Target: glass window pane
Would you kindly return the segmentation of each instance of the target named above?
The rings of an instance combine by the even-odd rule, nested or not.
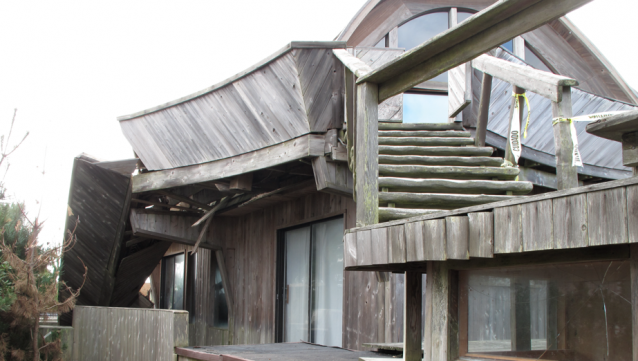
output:
[[[164,293],[162,303],[162,308],[171,309],[173,308],[174,280],[174,269],[175,271],[174,262],[174,257],[167,257],[163,259],[164,275],[164,281],[163,279],[164,287]]]
[[[285,276],[285,296],[284,328],[285,332],[284,339],[287,342],[310,341],[308,332],[309,298],[309,272],[310,250],[310,226],[297,229],[285,232],[286,265]]]
[[[513,54],[513,41],[511,40],[501,45],[501,47],[502,47],[507,50],[511,53]]]
[[[525,62],[535,68],[541,70],[549,72],[553,72],[550,69],[526,44],[525,47]]]
[[[183,303],[184,299],[184,254],[180,254],[173,257],[175,266],[174,271],[174,288],[173,301],[173,305],[172,309],[181,310],[185,308]]]
[[[629,261],[607,261],[599,262],[532,267],[522,267],[469,271],[461,278],[468,280],[466,286],[468,311],[468,351],[473,354],[480,353],[491,355],[536,359],[565,360],[632,360],[632,333],[631,312],[631,293]]]
[[[228,306],[222,279],[221,271],[217,262],[215,254],[213,254],[212,259],[212,263],[214,270],[214,321],[213,323],[215,327],[228,328]]]
[[[427,94],[407,93],[403,95],[403,123],[444,123],[448,122],[448,98],[447,94]]]
[[[427,14],[409,21],[398,28],[399,48],[411,49],[440,33],[448,29],[448,11],[444,12],[440,12]]]
[[[324,345],[342,347],[342,314],[343,292],[343,218],[328,221],[312,225],[313,239],[313,285],[312,294],[313,298],[312,329],[313,333],[312,342]]]

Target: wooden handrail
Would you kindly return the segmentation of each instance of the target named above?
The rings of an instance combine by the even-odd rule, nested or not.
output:
[[[507,41],[514,37],[532,30],[577,8],[592,0],[525,0],[502,0],[474,15],[465,21],[443,33],[434,37],[387,64],[358,79],[358,83],[369,82],[379,84],[379,102],[406,91],[419,84],[470,60]]]
[[[368,65],[360,59],[354,56],[347,51],[343,49],[334,49],[333,53],[344,65],[347,68],[358,78],[363,76],[373,71],[373,69]]]
[[[524,89],[534,92],[555,102],[561,102],[562,93],[561,88],[564,86],[578,86],[578,80],[521,65],[516,64],[485,54],[478,57],[471,62],[474,68],[492,76]]]

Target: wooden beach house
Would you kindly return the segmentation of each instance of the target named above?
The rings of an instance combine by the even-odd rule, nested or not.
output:
[[[638,268],[638,196],[634,128],[627,126],[636,118],[638,95],[597,49],[564,15],[591,0],[369,0],[332,42],[293,42],[246,70],[204,90],[159,106],[117,118],[136,158],[105,163],[85,155],[75,158],[70,191],[67,228],[73,229],[79,216],[76,248],[64,255],[63,278],[72,288],[81,285],[85,264],[89,272],[77,305],[90,306],[60,319],[74,326],[79,360],[101,352],[125,354],[108,342],[98,348],[84,325],[93,305],[97,313],[126,308],[150,308],[188,311],[187,346],[174,349],[180,359],[221,360],[302,359],[319,346],[289,343],[301,341],[347,349],[395,352],[407,360],[539,359],[560,360],[638,360],[636,304]],[[326,360],[390,356],[368,352],[345,354],[323,348]],[[597,131],[578,119],[600,113]],[[148,298],[138,292],[150,276],[152,295]]]

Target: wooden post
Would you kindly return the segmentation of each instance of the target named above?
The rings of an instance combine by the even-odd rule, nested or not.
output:
[[[435,361],[458,360],[458,348],[450,354],[449,349],[451,345],[458,345],[458,342],[449,342],[450,331],[453,335],[455,331],[458,338],[458,327],[450,327],[450,320],[458,319],[450,316],[450,284],[448,267],[445,262],[428,262],[427,268],[426,289],[426,305],[427,309],[426,314],[424,347],[425,361]]]
[[[519,115],[521,134],[521,143],[523,139],[524,126],[525,122],[524,115],[524,108],[525,102],[523,98],[518,96],[514,97],[514,95],[511,104],[510,115],[507,121],[511,120],[515,107],[517,101],[518,103]],[[525,60],[524,42],[523,38],[519,36],[512,40],[513,44],[513,54],[521,59]],[[509,139],[506,139],[507,142],[505,159],[509,161],[514,165],[517,164],[510,148]],[[515,86],[513,88],[513,92],[518,95],[519,94],[525,94],[526,90]],[[511,127],[511,123],[509,124],[507,133],[509,137]]]
[[[354,173],[355,168],[354,149],[356,149],[355,144],[356,140],[354,134],[356,134],[355,115],[356,117],[356,98],[355,85],[356,80],[353,73],[346,67],[345,70],[345,99],[344,103],[347,132],[347,147],[348,163],[350,170]],[[356,199],[356,191],[355,193],[355,201]]]
[[[405,272],[404,299],[405,304],[404,311],[404,330],[403,334],[404,342],[404,361],[420,361],[422,358],[422,341],[421,318],[422,312],[421,308],[422,304],[422,276],[421,272]]]
[[[489,109],[491,98],[491,94],[493,77],[487,73],[483,73],[481,88],[481,93],[479,107],[479,113],[476,127],[475,142],[475,146],[479,147],[483,147],[485,146],[487,126],[489,117]]]
[[[527,351],[531,350],[531,322],[530,289],[529,280],[513,278],[510,281],[510,298],[511,304],[510,315],[511,347],[512,351]]]
[[[561,190],[578,187],[578,177],[577,168],[572,166],[573,150],[573,145],[570,128],[570,123],[565,121],[560,121],[553,125],[554,139],[556,159],[557,189]],[[552,114],[553,118],[572,118],[571,87],[563,86],[562,100],[558,102],[552,102]]]
[[[633,361],[638,361],[638,244],[631,244],[630,249],[630,266],[631,288],[632,329]]]
[[[378,223],[378,108],[378,88],[376,84],[367,82],[357,85],[357,123],[355,157],[356,161],[355,178],[356,206],[356,226],[360,227]]]
[[[398,48],[398,27],[394,27],[388,34],[388,46],[386,47],[393,48]]]

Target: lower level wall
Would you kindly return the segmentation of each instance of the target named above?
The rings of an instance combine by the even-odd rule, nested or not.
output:
[[[276,264],[277,234],[279,230],[340,215],[344,216],[344,229],[355,227],[355,203],[351,198],[316,192],[290,201],[282,202],[265,209],[241,216],[231,217],[220,216],[213,221],[209,234],[209,242],[223,245],[224,260],[228,275],[234,310],[228,331],[211,327],[210,304],[205,284],[196,279],[195,309],[191,310],[190,339],[191,345],[252,344],[275,343]],[[403,298],[402,275],[380,274],[373,272],[344,272],[343,341],[343,347],[351,349],[362,349],[362,344],[368,342],[397,342],[402,340],[402,310]],[[210,257],[207,250],[200,250],[202,257]],[[201,267],[206,267],[205,262],[200,262]],[[202,268],[200,274],[206,273]]]

